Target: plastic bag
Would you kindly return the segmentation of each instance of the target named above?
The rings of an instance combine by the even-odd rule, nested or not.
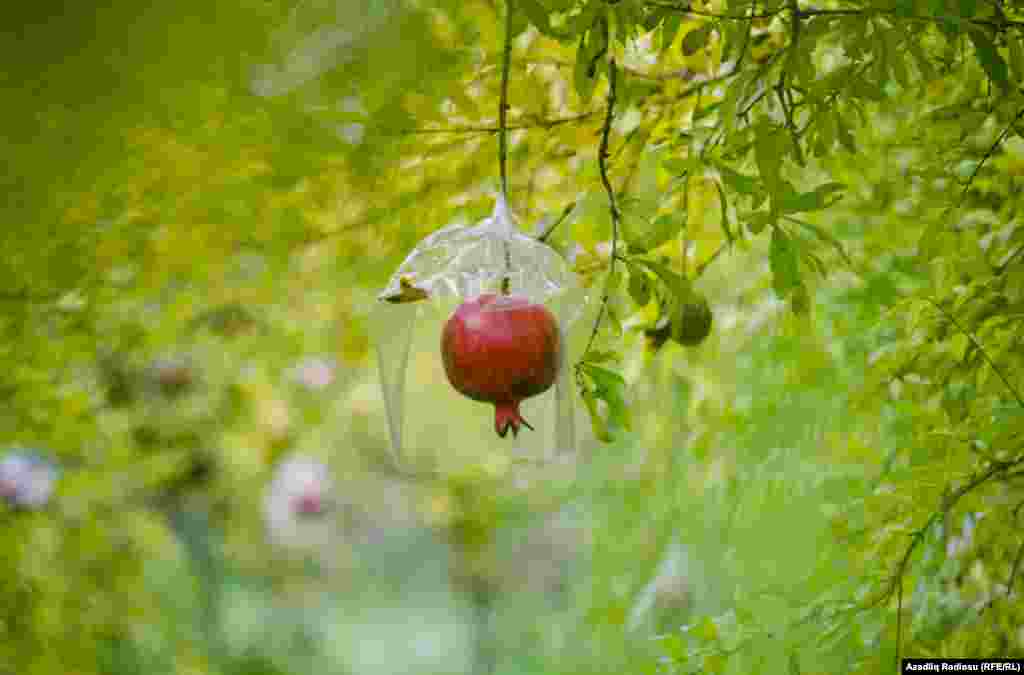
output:
[[[502,442],[495,437],[493,426],[475,422],[495,413],[489,405],[470,401],[472,412],[447,381],[441,367],[440,328],[459,304],[488,292],[511,297],[493,304],[493,312],[522,306],[522,300],[546,306],[557,318],[562,346],[558,373],[551,390],[523,402],[524,416],[537,417],[536,432],[518,436],[516,451],[549,457],[575,450],[571,382],[566,373],[571,360],[565,333],[581,315],[588,299],[567,262],[551,247],[517,231],[504,197],[499,195],[492,215],[475,225],[453,225],[440,230],[423,239],[400,265],[379,297],[379,304],[374,316],[379,373],[384,397],[393,452],[397,462],[405,458],[410,439],[421,447],[426,433],[434,445],[446,442],[450,454],[460,455],[461,446],[484,443],[491,448]],[[405,401],[406,385],[414,386],[415,406],[426,413],[409,425]],[[447,439],[439,438],[441,429],[464,430],[471,423],[487,434],[452,435]],[[456,419],[465,409],[474,421]],[[437,405],[444,408],[443,420],[438,413]],[[410,376],[410,356],[414,362]],[[476,462],[481,453],[473,452]]]

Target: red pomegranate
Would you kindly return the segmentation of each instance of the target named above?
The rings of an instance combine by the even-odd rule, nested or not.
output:
[[[499,437],[505,437],[509,429],[517,436],[520,424],[533,429],[520,415],[519,405],[522,400],[542,393],[551,387],[556,378],[561,358],[559,329],[555,318],[545,307],[518,296],[483,294],[460,305],[445,325],[442,335],[441,346],[444,365],[449,382],[460,393],[476,401],[495,403],[495,427]]]

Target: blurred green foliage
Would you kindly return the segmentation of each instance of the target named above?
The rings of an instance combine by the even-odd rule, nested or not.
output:
[[[1019,656],[1024,652],[1021,564],[1024,229],[1019,225],[1024,164],[1024,14],[1008,3],[715,1],[691,6],[640,0],[518,0],[509,98],[511,202],[523,223],[569,257],[585,284],[608,303],[579,379],[577,457],[555,465],[468,448],[466,425],[436,400],[413,403],[434,426],[421,445],[446,460],[394,467],[370,348],[375,295],[412,245],[444,224],[487,216],[495,189],[502,2],[190,1],[159,5],[23,3],[8,9],[0,41],[4,204],[0,209],[0,447],[43,447],[64,467],[54,499],[40,511],[0,503],[0,673],[577,672],[885,672],[902,656]],[[279,460],[296,453],[328,463],[338,493],[326,518],[290,522],[289,538],[267,539],[265,495]],[[710,338],[690,349],[668,340],[671,308],[697,290],[715,315]],[[623,217],[612,275],[612,221],[596,157],[603,131],[610,135],[610,176]],[[613,126],[605,130],[609,59],[618,70]],[[437,354],[413,356],[410,376],[431,378]],[[594,325],[585,321],[571,338],[582,345]]]

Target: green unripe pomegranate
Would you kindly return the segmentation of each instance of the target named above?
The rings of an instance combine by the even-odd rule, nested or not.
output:
[[[695,346],[700,344],[710,335],[713,319],[713,315],[706,299],[703,295],[694,292],[677,307],[672,319],[671,338],[683,346]]]

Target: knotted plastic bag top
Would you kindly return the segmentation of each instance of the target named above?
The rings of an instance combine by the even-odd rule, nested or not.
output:
[[[402,450],[403,398],[409,354],[416,319],[426,317],[430,311],[440,311],[446,317],[460,303],[486,293],[508,296],[492,304],[494,312],[519,306],[525,301],[545,305],[556,317],[564,339],[566,329],[582,315],[587,297],[565,259],[549,246],[518,231],[504,196],[498,195],[493,214],[474,225],[458,224],[443,228],[420,241],[393,274],[387,286],[379,295],[380,302],[375,313],[377,357],[393,450],[397,459]],[[556,415],[554,446],[559,452],[574,448],[570,389],[564,374],[569,359],[563,350],[559,376],[555,383]]]
[[[457,224],[441,229],[422,240],[401,264],[379,297],[383,300],[399,304],[429,298],[442,301],[449,298],[468,299],[488,291],[498,292],[507,277],[511,293],[535,303],[548,303],[558,298],[580,292],[576,277],[564,259],[550,247],[518,231],[504,197],[499,195],[492,215],[473,226]],[[571,321],[577,317],[566,317]]]

